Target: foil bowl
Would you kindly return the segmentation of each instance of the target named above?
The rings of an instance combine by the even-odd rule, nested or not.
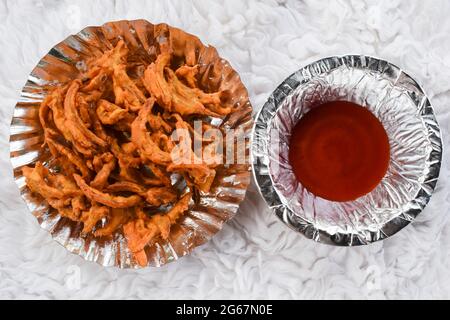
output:
[[[417,82],[398,67],[386,61],[372,57],[359,55],[348,55],[324,58],[308,65],[294,73],[276,88],[256,117],[252,135],[252,165],[256,183],[263,198],[279,219],[291,228],[318,242],[342,246],[365,245],[391,236],[409,224],[426,206],[436,185],[440,169],[442,153],[442,144],[439,127],[429,100]],[[349,101],[368,108],[382,123],[388,135],[391,155],[386,175],[373,191],[353,201],[341,202],[328,201],[311,193],[297,181],[288,159],[289,145],[292,129],[306,112],[318,105],[337,100]]]
[[[22,167],[40,161],[51,167],[51,156],[47,148],[42,148],[43,132],[38,117],[39,106],[49,91],[56,85],[78,78],[86,66],[86,59],[100,55],[105,51],[111,49],[118,38],[123,39],[134,53],[141,54],[153,61],[156,59],[156,47],[159,42],[169,40],[180,49],[187,44],[198,48],[195,52],[199,65],[200,83],[209,90],[226,90],[230,92],[231,102],[238,110],[224,120],[211,118],[223,130],[235,129],[244,135],[244,157],[237,163],[225,164],[217,168],[216,178],[209,193],[201,193],[195,203],[191,203],[188,212],[172,227],[168,240],[160,240],[145,249],[148,260],[148,266],[158,267],[178,259],[206,242],[221,229],[223,225],[235,215],[250,183],[250,136],[253,123],[251,106],[246,89],[237,73],[226,60],[220,58],[215,48],[203,45],[198,38],[179,29],[163,24],[153,24],[144,20],[110,22],[101,26],[87,27],[75,35],[70,36],[55,46],[39,62],[29,76],[15,107],[10,129],[10,157],[14,172],[14,179],[20,190],[22,197],[42,228],[50,232],[53,238],[71,252],[103,266],[115,266],[121,268],[141,268],[138,264],[133,260],[122,231],[109,238],[81,237],[82,224],[63,218],[44,201],[32,194],[25,184],[25,179],[22,174]]]

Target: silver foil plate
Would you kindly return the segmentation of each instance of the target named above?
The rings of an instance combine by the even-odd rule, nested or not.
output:
[[[395,65],[373,57],[356,55],[324,58],[310,64],[291,75],[273,92],[256,117],[252,139],[252,163],[255,180],[261,194],[271,209],[285,224],[309,238],[319,242],[342,246],[363,245],[389,237],[410,223],[423,209],[428,202],[437,182],[441,163],[442,147],[439,127],[428,99],[417,82]],[[315,106],[335,100],[350,101],[366,107],[381,121],[388,135],[390,147],[390,161],[386,175],[373,191],[353,201],[343,202],[334,202],[315,196],[298,182],[288,161],[289,145],[292,129],[303,115]]]
[[[70,36],[55,46],[39,62],[29,76],[15,108],[10,130],[10,157],[14,172],[14,178],[29,209],[36,218],[41,227],[50,232],[53,238],[71,252],[79,255],[87,260],[96,262],[104,266],[115,266],[121,268],[141,268],[133,259],[122,232],[117,233],[111,238],[95,238],[91,236],[82,237],[80,233],[83,225],[62,217],[43,200],[33,195],[27,187],[22,172],[22,167],[40,161],[51,168],[51,156],[47,148],[42,148],[43,132],[38,117],[39,106],[47,94],[54,86],[77,78],[86,67],[86,60],[112,48],[114,43],[121,37],[129,47],[154,60],[158,41],[166,41],[158,36],[162,33],[167,34],[167,27],[172,37],[183,37],[189,41],[201,43],[197,37],[163,24],[153,24],[144,20],[110,22],[100,26],[86,28],[75,35]],[[234,217],[250,183],[250,136],[253,123],[251,106],[246,89],[237,73],[226,60],[222,59],[213,47],[205,46],[197,52],[201,78],[218,90],[230,91],[231,102],[238,110],[225,119],[210,119],[225,129],[234,129],[243,133],[247,139],[245,145],[245,161],[240,164],[223,165],[218,168],[213,186],[209,193],[200,193],[197,202],[191,204],[187,213],[172,227],[168,240],[159,240],[153,245],[146,248],[148,266],[160,266],[180,258],[206,242],[221,229],[223,224]],[[179,40],[179,46],[184,44]]]

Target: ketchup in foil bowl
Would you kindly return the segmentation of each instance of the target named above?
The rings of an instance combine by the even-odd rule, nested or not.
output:
[[[384,239],[394,234],[411,222],[423,209],[428,202],[435,187],[440,170],[442,147],[439,127],[429,100],[417,82],[396,66],[386,61],[366,56],[350,55],[322,59],[306,66],[288,77],[271,95],[256,117],[252,139],[252,163],[255,180],[261,194],[274,213],[286,224],[293,229],[316,241],[336,245],[361,245]]]

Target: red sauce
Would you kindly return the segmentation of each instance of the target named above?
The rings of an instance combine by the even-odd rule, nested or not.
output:
[[[348,201],[353,200],[370,192],[377,186],[387,171],[390,155],[389,141],[386,133],[380,121],[367,109],[351,102],[339,101],[334,101],[317,106],[303,116],[294,128],[290,143],[289,159],[298,180],[307,190],[320,197],[334,201]]]

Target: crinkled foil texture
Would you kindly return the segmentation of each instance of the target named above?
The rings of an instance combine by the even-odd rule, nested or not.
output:
[[[353,55],[326,58],[313,63],[297,71],[284,81],[272,94],[257,116],[254,127],[252,153],[254,174],[261,193],[270,207],[285,224],[318,242],[346,246],[366,244],[389,237],[411,222],[422,210],[428,202],[435,187],[440,170],[442,149],[439,127],[428,99],[418,84],[409,76],[397,67],[385,61],[370,57]],[[313,107],[326,102],[336,100],[350,101],[366,107],[382,122],[389,138],[391,156],[388,170],[381,182],[372,192],[353,201],[345,202],[333,202],[313,195],[296,180],[288,159],[290,137],[293,128],[300,118]]]
[[[144,20],[111,22],[99,27],[88,27],[53,47],[47,55],[42,58],[31,73],[15,108],[10,131],[10,154],[15,180],[27,205],[42,227],[50,232],[54,239],[72,252],[90,261],[94,261],[104,266],[116,266],[122,268],[140,268],[132,259],[123,234],[119,233],[112,239],[97,239],[90,236],[84,238],[80,236],[82,225],[61,217],[48,207],[47,203],[34,197],[26,186],[21,170],[23,166],[32,164],[39,160],[51,166],[50,154],[46,148],[42,148],[43,134],[38,117],[38,109],[41,102],[52,87],[60,83],[64,83],[78,77],[86,65],[86,60],[93,56],[98,56],[113,46],[119,38],[124,39],[130,49],[156,60],[157,44],[170,38],[176,51],[183,52],[186,47],[193,48],[200,67],[200,84],[208,90],[230,90],[233,104],[238,107],[236,112],[224,120],[214,119],[225,129],[241,129],[249,141],[253,121],[251,115],[252,111],[247,92],[238,75],[227,62],[219,57],[215,48],[203,45],[197,37],[163,24],[154,25]],[[244,164],[228,165],[219,167],[212,190],[207,194],[200,194],[199,199],[172,229],[168,241],[160,240],[154,245],[146,249],[149,266],[161,266],[187,254],[196,247],[206,242],[221,229],[222,225],[236,214],[240,203],[244,198],[250,179],[250,164],[248,160]],[[244,147],[249,160],[250,145],[248,141]]]

